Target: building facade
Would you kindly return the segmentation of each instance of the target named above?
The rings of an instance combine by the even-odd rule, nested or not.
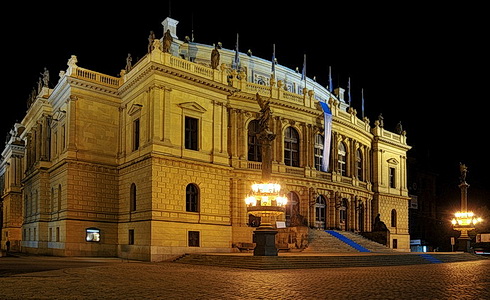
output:
[[[273,114],[272,177],[281,184],[289,199],[285,215],[279,218],[287,224],[286,235],[301,227],[370,232],[377,214],[389,229],[389,247],[405,251],[410,250],[406,152],[410,149],[404,133],[399,134],[384,130],[382,120],[376,120],[372,126],[368,118],[357,118],[357,112],[344,101],[344,89],[338,88],[333,94],[311,79],[301,80],[301,74],[280,65],[275,65],[275,74],[271,76],[271,62],[257,57],[213,46],[178,40],[177,21],[167,17],[162,23],[166,36],[150,41],[147,54],[134,65],[128,64],[117,78],[77,66],[77,56],[72,56],[53,89],[40,83],[37,93],[30,98],[26,115],[8,134],[0,165],[2,217],[1,224],[1,247],[5,250],[7,241],[11,251],[66,256],[115,256],[132,259],[158,261],[193,252],[233,252],[238,243],[250,243],[257,220],[247,214],[245,199],[253,183],[261,178],[261,150],[255,134],[259,109],[255,94],[269,98]],[[324,115],[319,102],[328,103],[333,119],[328,171],[322,171]]]

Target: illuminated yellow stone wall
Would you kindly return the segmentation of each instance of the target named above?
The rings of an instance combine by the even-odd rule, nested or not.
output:
[[[403,134],[395,134],[366,119],[362,120],[343,100],[343,89],[339,88],[334,96],[311,80],[305,91],[285,90],[297,83],[266,78],[267,84],[256,83],[257,71],[270,72],[270,66],[266,61],[243,57],[244,69],[237,72],[224,63],[230,61],[233,53],[222,50],[222,64],[217,70],[209,67],[210,46],[200,46],[199,55],[193,62],[159,50],[157,40],[153,51],[144,57],[128,72],[121,72],[121,77],[113,77],[79,67],[75,55],[70,58],[67,69],[53,89],[44,88],[28,111],[22,123],[26,130],[21,136],[26,142],[22,171],[27,205],[36,205],[32,214],[15,217],[24,230],[36,231],[36,237],[22,242],[24,252],[65,255],[110,256],[155,261],[163,260],[191,252],[233,252],[235,243],[252,242],[253,228],[248,226],[248,216],[244,201],[252,183],[261,179],[261,163],[247,160],[248,126],[257,116],[259,108],[255,94],[270,98],[273,114],[272,129],[277,136],[272,145],[272,175],[283,187],[283,192],[295,192],[298,196],[300,213],[311,226],[315,226],[315,201],[319,195],[326,198],[327,228],[370,231],[377,212],[391,231],[390,242],[397,238],[399,251],[409,250],[408,217],[408,194],[406,184],[406,152],[410,149]],[[333,115],[331,169],[328,173],[315,170],[313,148],[316,134],[323,132],[323,114],[316,97],[328,102]],[[300,167],[287,166],[284,162],[284,133],[289,126],[298,130],[300,145]],[[184,145],[184,122],[186,116],[198,119],[198,150],[186,149]],[[186,185],[193,183],[199,188],[199,212],[186,212]],[[340,142],[347,146],[347,176],[342,176],[338,169],[338,149]],[[92,227],[101,231],[101,242],[85,242],[85,230]],[[348,204],[348,224],[340,225],[338,205],[342,200]],[[359,148],[363,157],[363,179],[356,177],[355,153]],[[200,235],[199,247],[189,247],[188,231],[198,231]],[[130,190],[133,183],[136,187],[136,210],[130,211]],[[134,120],[139,120],[139,147],[134,147]],[[396,187],[392,188],[389,184],[389,167],[395,168]],[[392,209],[397,210],[397,227],[390,229]],[[365,216],[361,225],[356,208],[362,202]],[[129,245],[129,230],[134,230],[134,244]],[[172,46],[176,49],[186,46],[178,41]],[[61,202],[59,207],[52,202],[59,197]],[[253,72],[249,69],[252,65],[261,67]],[[287,74],[292,78],[300,76],[291,72]]]

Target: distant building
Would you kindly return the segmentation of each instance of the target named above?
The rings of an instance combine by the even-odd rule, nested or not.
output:
[[[356,111],[344,101],[344,90],[338,87],[333,94],[312,79],[301,79],[301,74],[280,65],[275,65],[275,78],[271,74],[271,62],[245,53],[239,53],[237,62],[234,50],[218,48],[220,61],[217,68],[211,68],[211,52],[216,47],[177,39],[176,21],[168,18],[161,24],[172,34],[173,40],[156,39],[149,44],[149,53],[133,65],[128,64],[117,78],[77,66],[77,57],[72,55],[53,90],[42,84],[29,101],[25,117],[8,135],[0,164],[2,221],[1,226],[1,246],[4,250],[8,240],[12,251],[63,256],[112,256],[153,261],[158,261],[193,252],[232,252],[239,243],[252,243],[252,232],[260,220],[248,216],[244,201],[252,183],[261,179],[260,145],[255,135],[259,107],[254,95],[269,98],[273,117],[272,129],[277,136],[273,143],[273,178],[280,182],[289,199],[286,215],[277,220],[287,223],[278,236],[291,247],[303,247],[304,236],[299,236],[300,228],[335,229],[358,232],[372,232],[374,219],[378,214],[389,230],[388,247],[410,251],[406,152],[410,149],[404,132],[398,134],[386,130],[377,120],[372,127],[368,118],[358,119]],[[320,170],[325,153],[324,116],[320,102],[327,103],[333,117],[328,172]]]
[[[409,167],[408,180],[410,201],[409,220],[410,234],[413,241],[412,250],[425,248],[428,251],[438,248],[438,238],[441,234],[441,221],[437,213],[437,192],[436,188],[437,178],[437,174],[425,168],[416,158],[410,157],[407,162]]]

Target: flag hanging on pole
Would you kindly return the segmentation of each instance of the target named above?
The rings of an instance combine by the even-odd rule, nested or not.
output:
[[[362,102],[361,106],[362,104],[361,110],[362,108],[362,119],[364,119],[364,98],[363,89],[361,89],[362,97]]]
[[[234,68],[238,70],[239,68],[240,61],[239,56],[239,35],[237,32],[237,37],[235,51],[234,66],[235,64]]]
[[[327,103],[324,102],[320,102],[320,104],[324,113],[324,140],[321,171],[326,172],[328,172],[329,167],[330,155],[331,144],[332,136],[331,138],[332,120],[332,114],[330,109]]]
[[[275,79],[275,44],[273,44],[273,48],[272,61],[272,67],[271,71]]]
[[[332,93],[333,91],[333,83],[332,79],[331,66],[329,66],[329,92]]]

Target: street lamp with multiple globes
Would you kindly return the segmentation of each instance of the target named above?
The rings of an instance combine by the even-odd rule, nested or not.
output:
[[[469,237],[468,232],[474,229],[476,224],[482,222],[482,220],[480,217],[476,217],[472,211],[468,211],[467,204],[467,190],[469,185],[466,181],[467,168],[465,164],[460,164],[460,170],[461,174],[459,186],[461,190],[461,210],[455,213],[455,217],[451,221],[454,230],[460,231],[461,233],[458,239],[458,250],[460,251],[469,252],[471,238]]]
[[[281,192],[281,185],[271,180],[272,166],[271,145],[276,136],[270,129],[270,123],[272,115],[269,105],[270,99],[264,100],[257,92],[256,98],[261,108],[259,118],[259,130],[257,137],[261,145],[262,151],[262,181],[252,185],[250,193],[245,200],[247,207],[247,212],[262,219],[260,225],[254,232],[254,238],[256,245],[254,249],[254,256],[277,256],[278,252],[275,243],[275,236],[277,232],[272,224],[272,219],[284,213],[287,202],[287,198]]]

